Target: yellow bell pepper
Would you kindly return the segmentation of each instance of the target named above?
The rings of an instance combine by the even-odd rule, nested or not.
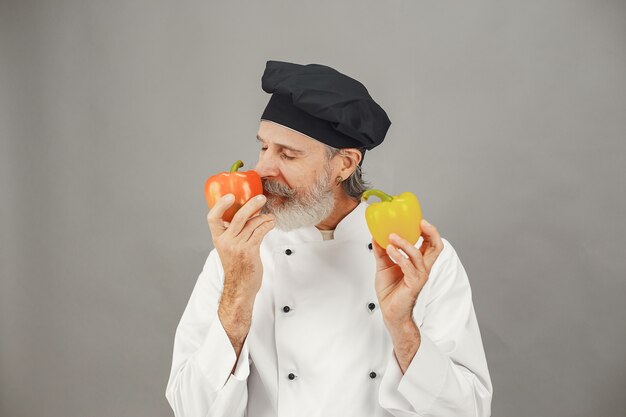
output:
[[[394,233],[405,239],[413,245],[416,244],[421,234],[420,225],[422,215],[419,202],[416,196],[410,192],[405,192],[395,196],[391,196],[379,190],[366,190],[362,195],[362,200],[365,201],[371,196],[375,196],[380,198],[381,202],[370,204],[366,209],[365,215],[368,228],[374,239],[382,248],[386,248],[389,243],[389,234]]]

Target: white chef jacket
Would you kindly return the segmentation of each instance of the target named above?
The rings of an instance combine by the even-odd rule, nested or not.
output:
[[[222,265],[215,249],[210,252],[176,330],[171,371],[165,394],[177,417],[207,417],[388,416],[490,416],[492,386],[473,305],[468,277],[452,245],[443,238],[444,248],[433,265],[427,282],[420,293],[413,311],[413,318],[421,332],[421,343],[405,374],[401,372],[379,307],[374,285],[376,267],[374,255],[368,245],[371,241],[365,218],[366,203],[362,202],[337,225],[333,240],[324,240],[318,229],[312,226],[286,232],[274,229],[265,236],[260,248],[263,271],[262,285],[255,299],[250,330],[238,359],[217,314],[224,278]]]

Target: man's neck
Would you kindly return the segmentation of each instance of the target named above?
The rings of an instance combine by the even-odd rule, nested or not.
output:
[[[336,200],[335,206],[333,211],[328,217],[315,226],[320,230],[334,230],[339,222],[351,212],[359,205],[360,201],[355,199],[351,198],[344,193],[344,195]]]

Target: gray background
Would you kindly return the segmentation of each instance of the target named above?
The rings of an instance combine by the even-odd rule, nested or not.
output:
[[[410,190],[419,196],[425,216],[454,245],[468,273],[494,386],[493,416],[624,416],[626,376],[625,238],[626,28],[625,1],[354,1],[23,1],[0,1],[0,416],[172,416],[164,396],[176,327],[211,245],[203,187],[205,179],[241,157],[249,168],[256,162],[258,118],[269,97],[259,86],[266,59],[327,64],[362,81],[393,121],[385,143],[365,156],[365,175],[378,187],[393,193]]]

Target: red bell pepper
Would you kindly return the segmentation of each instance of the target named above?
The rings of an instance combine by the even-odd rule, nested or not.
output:
[[[253,170],[238,173],[238,169],[244,165],[242,161],[238,160],[232,166],[229,172],[223,172],[212,176],[208,178],[205,184],[205,195],[209,209],[213,207],[219,198],[227,194],[234,194],[235,200],[231,207],[225,211],[222,217],[224,221],[230,222],[237,211],[249,200],[256,195],[263,194],[263,190],[261,178],[257,172]]]

